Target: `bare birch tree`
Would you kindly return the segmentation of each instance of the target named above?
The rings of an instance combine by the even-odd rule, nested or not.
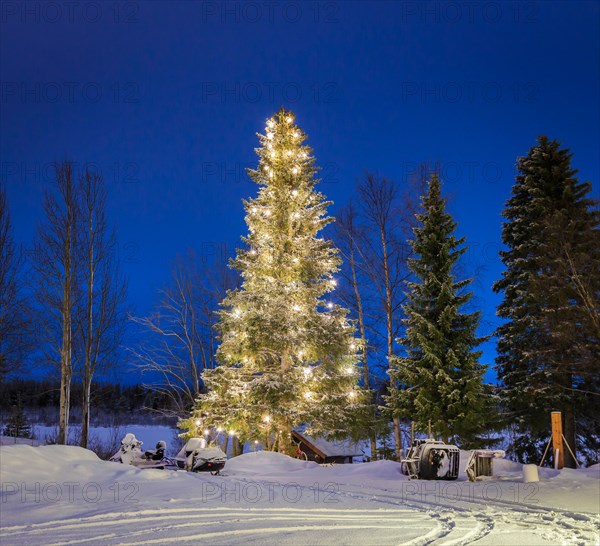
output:
[[[91,401],[91,387],[94,376],[98,369],[106,368],[112,363],[123,337],[126,317],[124,310],[127,292],[126,282],[120,270],[117,255],[116,231],[109,227],[106,217],[107,191],[101,175],[87,169],[80,176],[78,188],[80,219],[78,234],[80,255],[83,301],[77,326],[78,336],[78,345],[81,350],[82,406],[82,423],[80,445],[87,448],[89,433]]]
[[[339,292],[345,304],[352,312],[356,319],[360,336],[362,340],[362,359],[363,383],[365,390],[371,390],[371,372],[369,367],[370,359],[370,347],[368,341],[364,291],[365,285],[363,278],[366,266],[359,245],[363,234],[359,223],[358,212],[351,200],[346,206],[341,209],[336,217],[336,222],[334,226],[334,230],[337,246],[340,250],[343,260],[343,266],[339,273],[345,281]],[[372,461],[377,459],[376,431],[372,426],[369,435]],[[375,399],[372,403],[374,418],[376,413]]]
[[[203,370],[216,367],[215,358],[217,339],[214,327],[217,321],[218,302],[224,297],[227,290],[234,287],[235,280],[230,270],[223,264],[218,263],[207,267],[192,250],[184,256],[178,256],[174,265],[170,284],[160,291],[160,304],[154,313],[146,317],[132,317],[133,321],[142,327],[142,331],[151,334],[148,344],[130,349],[141,370],[150,376],[150,387],[171,398],[173,409],[163,412],[180,417],[188,415],[203,387],[201,377]]]
[[[415,212],[418,206],[419,189],[426,179],[427,167],[423,164],[419,170],[402,185],[375,173],[367,172],[358,184],[359,205],[358,210],[358,220],[360,227],[356,248],[361,258],[359,262],[370,283],[369,289],[375,296],[377,302],[373,311],[375,324],[373,332],[383,336],[386,366],[389,367],[390,357],[395,355],[395,341],[402,329],[403,314],[402,307],[406,299],[405,292],[406,283],[410,276],[408,265],[410,249],[406,241],[410,238],[412,228],[415,224]],[[393,416],[393,428],[396,458],[400,459],[403,445],[399,417]],[[379,325],[382,321],[384,325],[383,332]]]
[[[32,344],[31,339],[32,334],[29,309],[22,294],[22,283],[20,279],[23,264],[22,257],[14,242],[7,196],[5,191],[0,185],[0,380],[10,373],[22,369],[24,360]]]
[[[56,191],[45,191],[43,207],[45,222],[38,225],[36,250],[34,254],[33,267],[37,274],[37,285],[36,296],[45,314],[44,330],[47,337],[45,352],[47,360],[58,364],[60,371],[60,389],[59,428],[57,443],[65,445],[68,441],[70,405],[70,389],[73,371],[73,330],[74,308],[78,281],[77,276],[77,240],[76,233],[78,220],[77,191],[73,173],[73,165],[69,160],[55,165]]]

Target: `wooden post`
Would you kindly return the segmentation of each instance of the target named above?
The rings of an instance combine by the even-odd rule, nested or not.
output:
[[[413,444],[414,440],[414,421],[411,421],[411,425],[410,442],[410,448]]]
[[[562,469],[564,465],[564,452],[563,441],[561,412],[556,411],[551,413],[552,436],[553,446],[553,452],[555,455],[555,468]]]

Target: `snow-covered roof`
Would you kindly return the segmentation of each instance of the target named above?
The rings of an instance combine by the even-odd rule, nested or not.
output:
[[[295,436],[304,441],[309,447],[314,447],[319,453],[317,454],[327,457],[344,457],[361,456],[363,453],[356,444],[348,440],[327,440],[323,438],[315,438],[293,430]]]

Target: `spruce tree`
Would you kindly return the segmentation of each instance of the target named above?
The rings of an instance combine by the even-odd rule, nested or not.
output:
[[[508,249],[500,253],[506,269],[494,289],[505,297],[498,308],[498,316],[508,320],[498,328],[498,354],[495,367],[503,384],[507,418],[516,425],[521,438],[511,446],[511,452],[527,462],[538,462],[550,431],[550,411],[561,411],[564,419],[564,435],[571,448],[576,449],[576,433],[582,434],[581,440],[598,437],[600,368],[599,362],[600,256],[598,241],[599,213],[589,196],[590,183],[580,183],[571,164],[572,155],[568,149],[561,149],[559,142],[541,136],[526,156],[518,160],[518,176],[502,215],[508,220],[503,225],[502,240]],[[575,462],[566,450],[565,466],[574,466]]]
[[[20,394],[17,394],[15,398],[15,402],[12,407],[10,415],[7,424],[4,429],[3,434],[6,436],[17,438],[31,438],[32,433],[30,424],[24,412]]]
[[[393,414],[413,420],[417,430],[426,431],[430,420],[433,435],[446,441],[452,436],[464,446],[474,445],[478,442],[477,434],[484,431],[489,397],[484,392],[483,377],[486,367],[478,362],[482,351],[473,350],[484,340],[476,334],[481,312],[463,313],[462,308],[472,298],[472,293],[465,291],[471,279],[456,280],[454,272],[457,261],[466,251],[463,238],[458,239],[454,234],[457,224],[446,210],[446,200],[442,197],[440,180],[436,174],[431,176],[426,194],[422,199],[422,212],[417,214],[418,226],[413,229],[414,236],[410,243],[414,255],[408,260],[413,280],[408,283],[408,299],[405,305],[405,336],[396,340],[404,349],[404,356],[393,357],[390,374],[392,387],[387,401]]]
[[[346,317],[347,311],[326,297],[336,286],[335,274],[340,264],[337,248],[318,234],[332,219],[326,215],[327,201],[315,189],[317,169],[311,148],[304,144],[307,135],[295,124],[293,113],[282,109],[267,121],[266,135],[258,135],[261,145],[256,151],[259,158],[258,167],[248,173],[260,187],[258,196],[244,202],[249,234],[243,239],[246,247],[238,250],[232,265],[241,273],[241,287],[228,293],[222,304],[218,327],[221,339],[217,352],[218,368],[204,371],[203,380],[209,392],[200,397],[191,418],[179,425],[193,433],[196,426],[232,431],[240,441],[264,440],[271,449],[289,450],[291,428],[302,424],[308,426],[308,433],[342,436],[352,432],[352,426],[358,423],[357,414],[365,409],[365,393],[357,386],[359,342],[354,336],[354,329]]]

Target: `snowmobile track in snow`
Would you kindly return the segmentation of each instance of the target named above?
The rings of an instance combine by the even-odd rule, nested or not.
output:
[[[536,534],[549,541],[564,544],[579,544],[583,545],[600,543],[600,517],[595,515],[564,510],[546,508],[529,504],[498,500],[493,501],[478,499],[462,499],[458,502],[467,505],[475,505],[479,508],[476,512],[470,508],[439,502],[420,501],[416,499],[407,500],[405,496],[394,495],[383,489],[370,488],[368,497],[364,493],[348,491],[340,493],[346,496],[381,502],[390,502],[413,507],[419,505],[430,507],[439,507],[444,509],[468,514],[475,518],[483,525],[487,524],[487,529],[482,529],[481,534],[474,533],[470,536],[466,536],[457,543],[465,544],[479,540],[489,533],[498,523],[514,524],[534,530]],[[483,501],[486,506],[485,512],[480,510]]]
[[[432,529],[431,520],[423,513],[415,514],[412,509],[373,510],[278,508],[248,508],[204,507],[193,509],[164,509],[122,513],[107,513],[94,516],[3,528],[3,536],[11,544],[30,544],[35,543],[54,544],[165,544],[181,542],[195,542],[208,540],[212,544],[229,544],[240,539],[249,544],[275,543],[280,544],[359,544],[370,543],[374,540],[382,544],[426,544],[448,533],[453,528],[453,521],[443,516],[436,519]],[[407,542],[400,537],[408,535],[412,538]]]
[[[205,498],[191,498],[186,506],[168,506],[160,509],[138,506],[132,509],[23,525],[2,527],[2,542],[14,546],[22,544],[125,544],[129,545],[191,543],[229,544],[233,543],[293,545],[300,544],[382,544],[419,546],[433,544],[457,545],[479,542],[492,545],[501,533],[511,543],[508,534],[520,528],[531,537],[555,544],[593,544],[598,542],[598,517],[590,514],[545,509],[541,506],[505,501],[462,500],[457,503],[418,500],[388,489],[340,484],[336,490],[296,484],[311,499],[317,492],[319,498],[347,499],[338,506],[318,503],[289,506],[257,505],[225,502],[221,505],[207,503]],[[208,478],[208,483],[263,483],[244,478],[224,476],[220,478]],[[358,508],[348,506],[348,502],[357,501]]]

